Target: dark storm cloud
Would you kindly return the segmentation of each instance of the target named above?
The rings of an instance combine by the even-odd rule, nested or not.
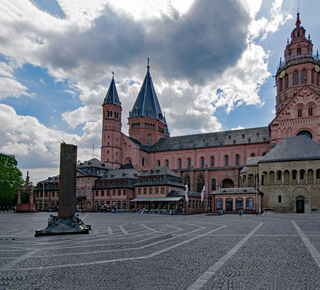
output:
[[[161,19],[157,19],[141,21],[136,21],[124,14],[115,13],[112,9],[107,8],[102,16],[94,22],[94,26],[85,32],[79,33],[76,26],[64,35],[53,38],[49,45],[50,49],[43,57],[55,68],[61,68],[67,72],[78,67],[85,62],[90,66],[109,65],[107,66],[125,67],[132,70],[141,67],[141,63],[149,56],[152,61],[152,66],[157,68],[158,73],[163,78],[186,79],[190,82],[200,84],[221,73],[227,68],[234,65],[246,46],[246,36],[248,28],[249,17],[239,2],[235,0],[202,0],[196,2],[185,16],[172,18],[164,15]],[[90,77],[95,78],[93,70]]]

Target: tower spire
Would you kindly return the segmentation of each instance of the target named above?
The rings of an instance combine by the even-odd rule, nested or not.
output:
[[[300,15],[299,11],[297,14],[296,27],[297,28],[299,28],[301,23],[300,18],[299,14]]]

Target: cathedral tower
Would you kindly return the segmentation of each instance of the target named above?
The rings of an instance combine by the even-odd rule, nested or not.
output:
[[[284,53],[284,61],[281,60],[276,75],[277,96],[276,97],[276,118],[270,123],[271,143],[271,148],[285,138],[298,135],[306,135],[318,142],[320,141],[320,100],[319,96],[320,92],[320,68],[319,55],[313,55],[313,45],[309,34],[306,38],[306,30],[301,25],[300,16],[298,12],[297,16],[295,26],[291,34],[291,41],[287,40],[287,44]]]
[[[111,82],[103,103],[103,113],[102,136],[101,161],[106,164],[116,169],[120,167],[122,159],[121,132],[122,123],[121,122],[121,113],[122,109],[118,94],[116,88],[114,78],[113,76]]]
[[[169,133],[164,115],[162,113],[161,109],[153,84],[149,69],[150,67],[148,63],[147,69],[147,73],[135,103],[129,115],[128,121],[129,125],[129,136],[134,139],[138,140],[142,145],[152,145],[158,141],[159,139],[164,137],[169,136]]]

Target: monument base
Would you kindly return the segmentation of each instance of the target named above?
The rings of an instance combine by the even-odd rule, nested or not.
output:
[[[91,230],[91,226],[90,225],[86,225],[76,216],[72,218],[68,218],[64,219],[55,217],[48,225],[45,229],[41,230],[36,230],[35,233],[35,237],[39,236],[56,235],[77,234],[89,234],[89,230]]]

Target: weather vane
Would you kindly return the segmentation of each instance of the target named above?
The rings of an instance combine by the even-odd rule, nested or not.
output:
[[[114,71],[112,71],[112,78],[114,78]]]
[[[148,58],[147,58],[148,63],[147,68],[150,68],[149,61],[150,63],[150,59]]]

